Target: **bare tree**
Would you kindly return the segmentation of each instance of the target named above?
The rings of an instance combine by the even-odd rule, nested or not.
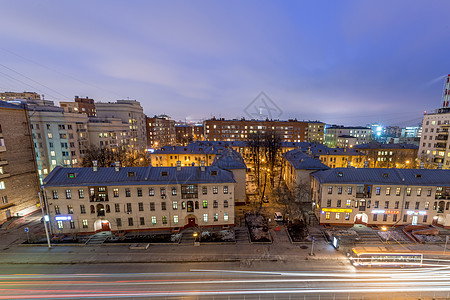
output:
[[[86,152],[82,162],[83,167],[92,167],[92,161],[96,160],[99,167],[112,167],[117,160],[123,166],[129,167],[136,166],[147,166],[150,164],[150,160],[144,149],[141,151],[133,150],[135,151],[128,151],[121,149],[117,150],[113,150],[108,148],[99,148],[92,145]]]

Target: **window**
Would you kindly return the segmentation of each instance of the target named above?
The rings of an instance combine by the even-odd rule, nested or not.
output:
[[[80,200],[81,199],[85,198],[84,197],[84,190],[83,189],[79,189],[78,192]]]
[[[149,196],[154,196],[154,188],[149,188]]]
[[[228,213],[224,213],[224,220],[226,223],[229,219],[229,217]]]
[[[65,191],[66,195],[66,199],[71,199],[71,190],[69,189]]]
[[[208,214],[203,214],[203,220],[206,224],[208,220]]]
[[[374,208],[378,208],[379,206],[379,201],[375,201]]]
[[[228,208],[228,200],[224,200],[224,208]]]
[[[421,196],[421,194],[422,188],[417,188],[417,196]]]
[[[332,187],[330,186],[328,186],[327,191],[328,189],[328,194],[332,194]]]
[[[204,186],[202,188],[202,193],[203,195],[207,195],[207,188],[208,187]]]
[[[400,196],[401,190],[400,186],[399,188],[398,186],[396,189],[396,196]]]
[[[224,194],[228,194],[228,186],[223,186],[223,192]]]
[[[155,211],[155,203],[154,202],[150,202],[150,211]]]
[[[161,202],[161,208],[162,210],[166,210],[166,202]]]
[[[346,202],[346,206],[349,207],[351,206],[351,200],[347,200]]]
[[[165,196],[166,194],[166,192],[165,188],[160,188],[160,194],[161,196]]]
[[[341,207],[341,200],[337,200],[337,205],[335,206],[340,207]]]
[[[350,218],[350,213],[346,213],[345,216],[345,220],[349,220]]]
[[[57,221],[57,225],[59,229],[63,229],[63,222],[61,221]]]
[[[352,193],[352,188],[350,185],[347,190],[348,195],[351,195]]]
[[[156,216],[152,216],[151,219],[151,221],[153,225],[157,223]]]
[[[406,195],[409,196],[411,196],[411,187],[408,187],[406,191]]]
[[[80,205],[80,210],[81,214],[85,214],[86,212],[85,205]]]
[[[163,216],[162,218],[162,222],[163,224],[167,224],[167,216]]]
[[[68,211],[68,214],[73,214],[73,206],[72,205],[68,205],[67,207]]]
[[[48,138],[51,139],[52,139],[52,133],[48,133]]]
[[[427,221],[427,217],[429,216],[425,215],[423,217],[423,223],[426,223]]]
[[[419,209],[420,203],[421,202],[416,202],[415,205],[415,209]]]
[[[340,219],[340,214],[338,211],[335,215],[335,219],[338,220]]]
[[[407,216],[409,215],[405,214],[403,216],[403,222],[407,222]]]
[[[213,219],[215,222],[218,221],[219,217],[218,213],[215,213],[214,215],[214,219]]]
[[[395,201],[395,203],[394,208],[397,209],[399,208],[399,201]]]
[[[428,189],[427,191],[427,195],[428,197],[431,196],[432,192],[432,189]]]
[[[178,217],[179,216],[175,215],[174,214],[173,219],[174,224],[178,224]]]
[[[115,212],[120,212],[120,204],[116,203],[115,206]]]
[[[391,221],[396,222],[397,222],[397,214],[394,214],[393,216],[393,220]]]
[[[428,202],[425,202],[425,210],[429,210],[429,206],[430,202],[426,201]]]
[[[390,190],[392,189],[390,187],[386,187],[386,195],[390,195]]]
[[[139,202],[138,205],[138,210],[140,211],[144,211],[144,206],[142,202]]]
[[[178,205],[177,201],[173,201],[172,204],[173,210],[177,210],[178,209]]]
[[[340,185],[338,188],[338,194],[342,194],[342,188]]]
[[[331,207],[331,201],[329,198],[327,201],[327,207]]]
[[[58,205],[55,205],[55,214],[59,215],[60,214],[60,210]]]
[[[133,226],[133,218],[128,218],[128,226]]]
[[[90,205],[90,213],[93,214],[95,213],[95,209],[94,205]]]
[[[384,208],[387,209],[389,208],[389,201],[385,201],[385,203]]]
[[[53,199],[58,199],[58,191],[57,190],[54,190],[52,191]]]
[[[126,187],[125,192],[126,197],[131,197],[131,192],[129,188],[127,188]]]
[[[373,221],[377,221],[377,214],[373,214]]]
[[[140,217],[140,225],[145,225],[145,218],[144,217]]]
[[[130,213],[132,212],[132,204],[130,203],[128,203],[126,204],[127,208],[127,211],[125,212]]]
[[[218,187],[217,186],[213,186],[213,194],[218,194]]]
[[[176,187],[172,187],[172,195],[175,196],[177,195],[177,191]]]
[[[208,207],[208,203],[207,200],[203,200],[203,208],[207,208]]]
[[[116,221],[117,227],[121,227],[122,226],[122,222],[121,218],[116,218]]]
[[[113,196],[115,197],[119,197],[119,192],[118,188],[114,188],[113,191]]]
[[[406,201],[404,207],[405,209],[409,209],[409,201]]]
[[[380,195],[381,187],[376,187],[376,195]]]
[[[326,217],[325,215],[326,220],[329,220],[330,218],[330,212],[326,212]]]
[[[142,192],[142,188],[137,188],[137,195],[138,197],[142,197],[143,193]]]

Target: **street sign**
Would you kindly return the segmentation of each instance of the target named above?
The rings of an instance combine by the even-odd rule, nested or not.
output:
[[[29,232],[29,228],[27,227],[24,228],[24,229],[27,234]]]

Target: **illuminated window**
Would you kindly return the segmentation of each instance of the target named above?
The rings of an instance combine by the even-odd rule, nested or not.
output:
[[[63,229],[63,222],[61,221],[57,221],[57,225],[59,229]]]
[[[82,227],[84,228],[88,228],[88,220],[84,219],[82,221]]]
[[[351,206],[351,200],[347,200],[346,202],[346,206],[349,207]]]
[[[390,187],[386,187],[386,195],[390,195],[390,190],[392,189]]]
[[[325,217],[327,221],[328,220],[330,219],[330,212],[326,212],[326,213]]]
[[[229,219],[228,218],[228,213],[224,213],[224,220],[226,223]]]
[[[163,224],[167,224],[167,216],[163,216],[162,218],[162,222]]]
[[[206,224],[208,220],[208,214],[203,214],[203,220]]]
[[[174,214],[173,219],[174,224],[178,224],[178,217],[179,216],[175,215]]]
[[[219,217],[218,213],[215,213],[214,216],[214,221],[218,221]]]
[[[207,200],[204,200],[203,203],[203,208],[207,208],[208,207],[208,203]]]
[[[340,214],[338,211],[335,215],[335,219],[338,220],[340,219]]]
[[[152,216],[151,219],[151,221],[153,225],[156,224],[157,220],[156,222],[156,216]]]
[[[401,190],[400,186],[399,188],[398,186],[396,189],[396,196],[400,196]]]

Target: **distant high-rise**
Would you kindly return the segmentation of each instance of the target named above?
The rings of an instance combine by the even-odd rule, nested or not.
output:
[[[450,101],[450,74],[448,74],[445,82],[444,85],[442,99],[442,108],[446,108],[450,107],[449,103]]]

